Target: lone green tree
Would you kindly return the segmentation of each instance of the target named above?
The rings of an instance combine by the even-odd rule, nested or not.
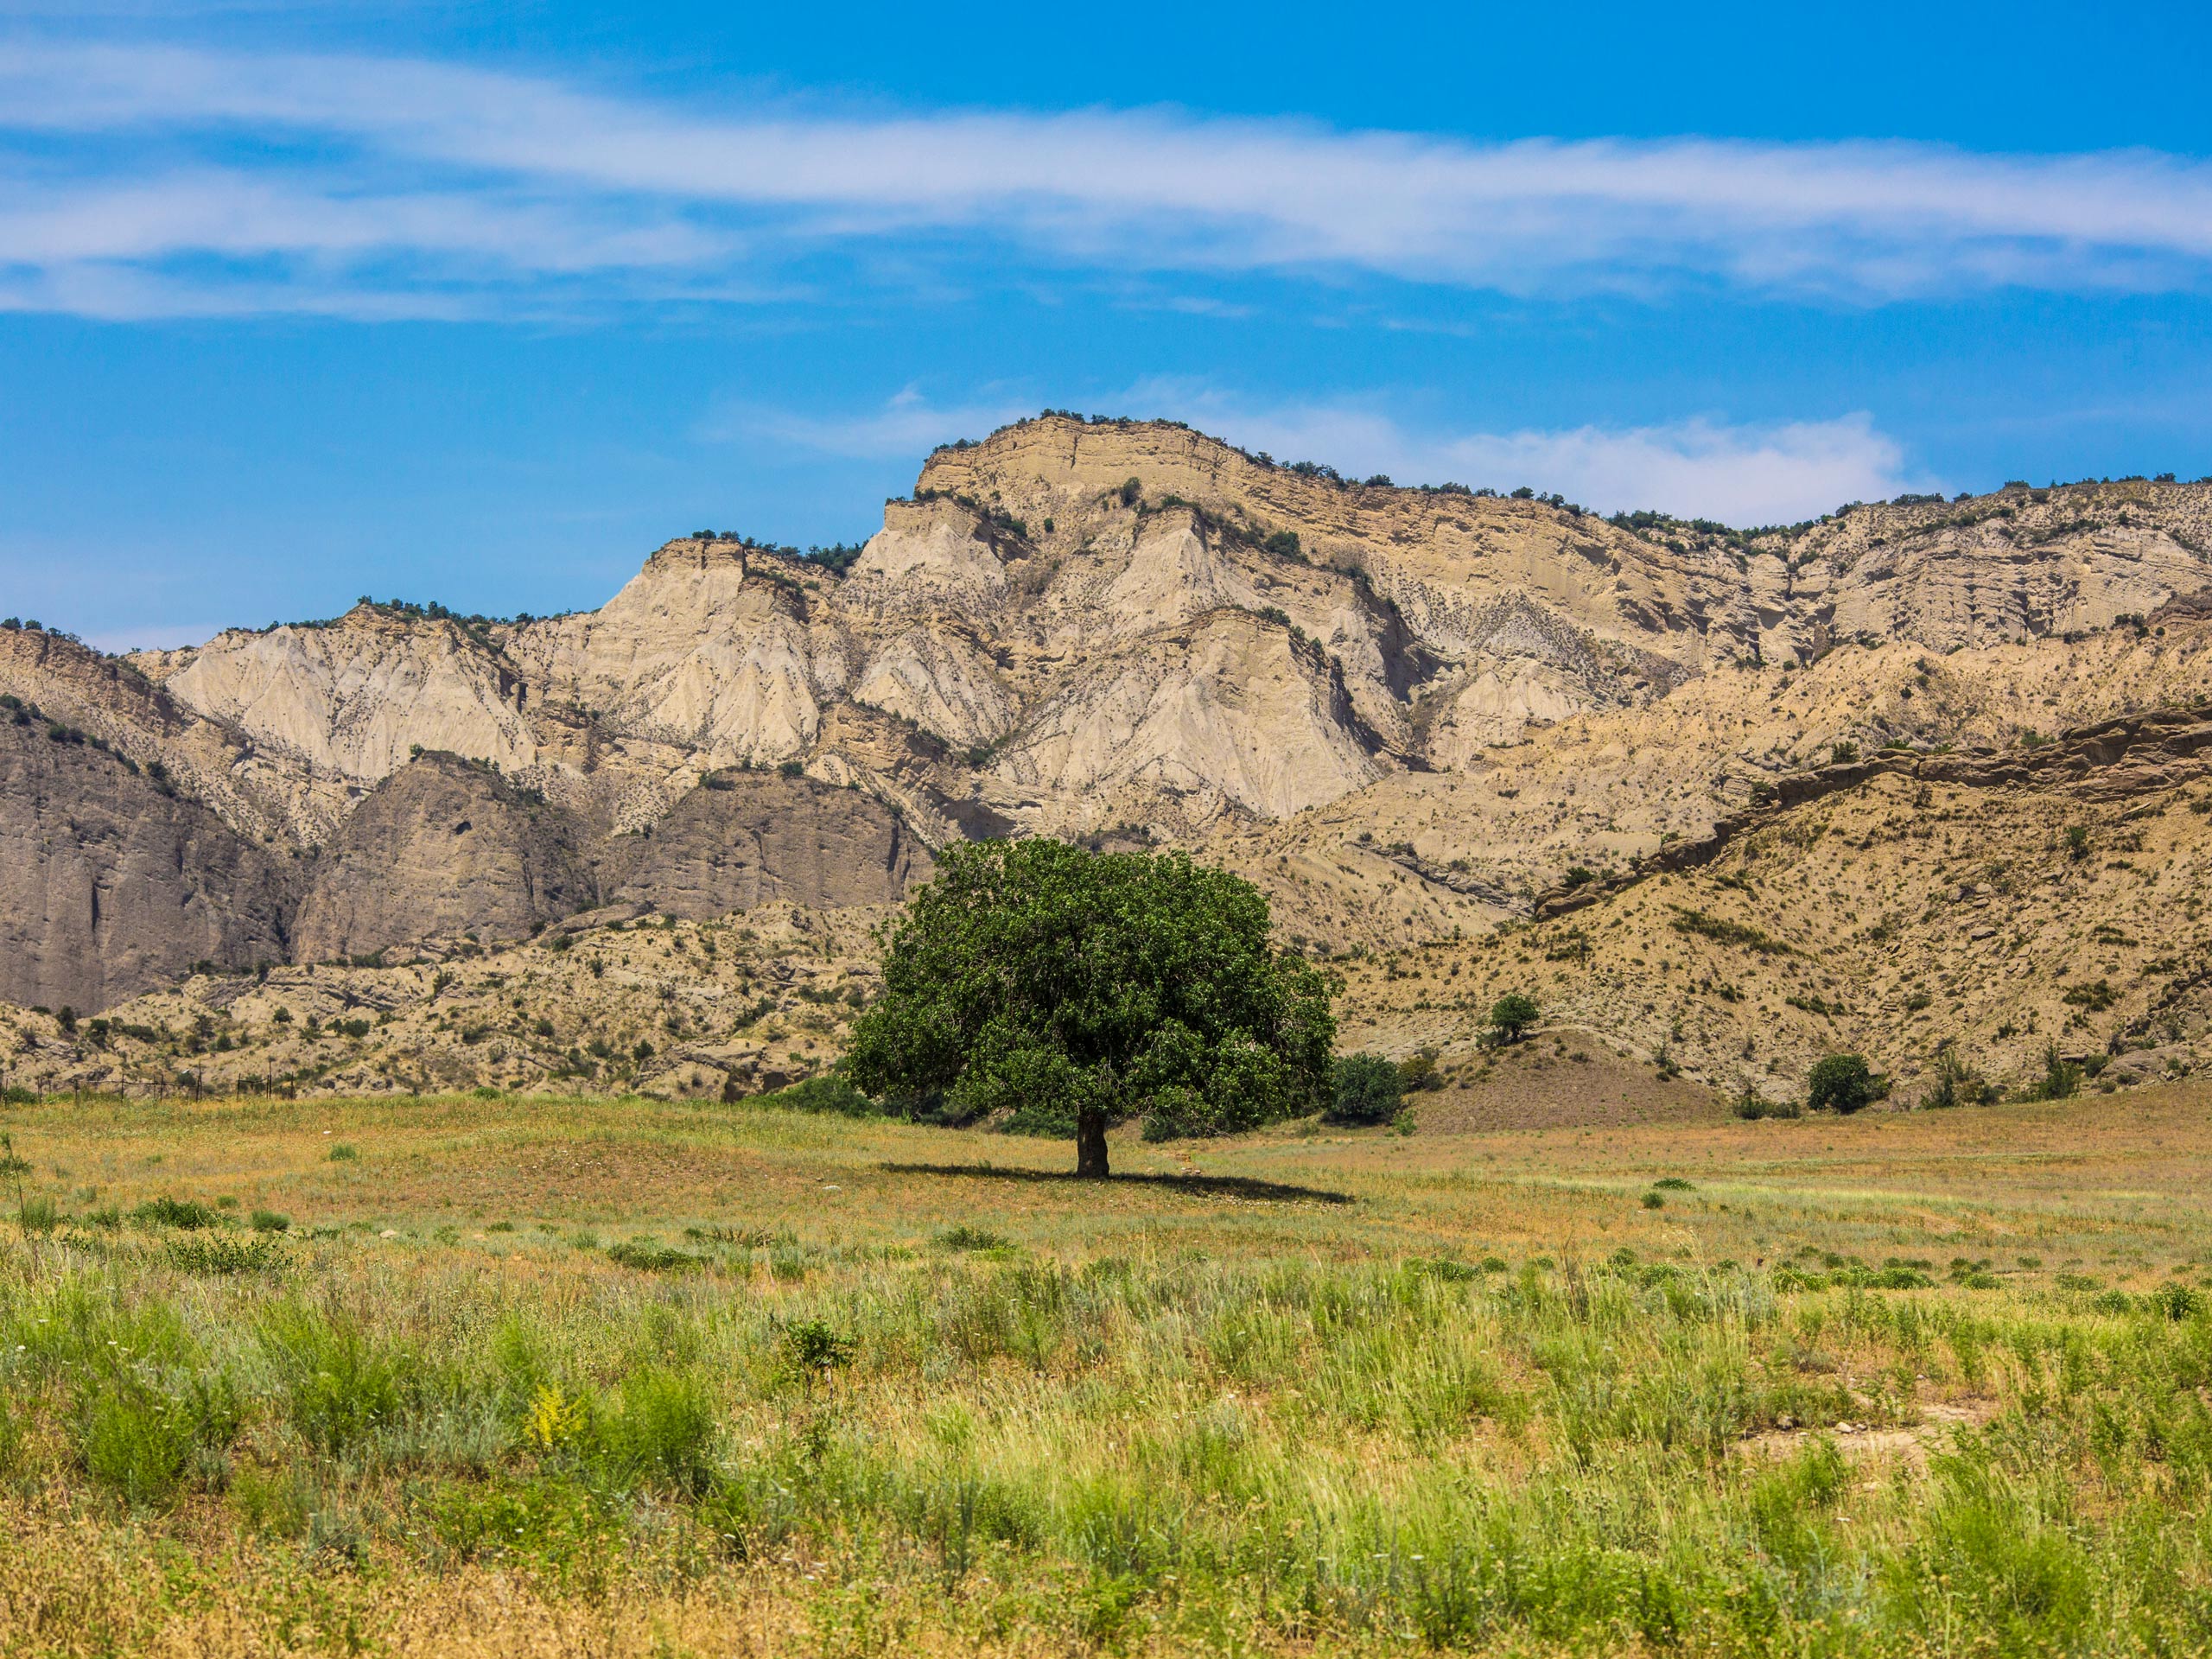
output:
[[[1142,1116],[1149,1137],[1224,1133],[1319,1110],[1330,1103],[1334,1025],[1327,978],[1301,958],[1272,949],[1268,902],[1252,884],[1176,854],[1099,853],[1043,838],[955,845],[891,937],[882,963],[883,995],[854,1025],[844,1068],[857,1086],[915,1110],[938,1104],[963,1118],[1009,1112],[1015,1126],[1075,1135],[1079,1177],[1107,1176],[1107,1129],[1116,1122]]]
[[[1536,1022],[1540,1012],[1535,1001],[1525,994],[1512,991],[1495,1001],[1490,1012],[1489,1023],[1502,1044],[1510,1044],[1517,1041],[1526,1030]]]

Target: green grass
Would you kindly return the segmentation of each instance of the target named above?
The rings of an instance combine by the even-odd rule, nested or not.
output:
[[[22,1591],[0,1601],[0,1649],[251,1651],[247,1637],[342,1649],[444,1618],[448,1650],[494,1651],[580,1618],[601,1651],[988,1652],[1643,1652],[1823,1655],[2189,1654],[2212,1624],[2212,1230],[2196,1197],[2212,1143],[2201,1097],[2177,1090],[2128,1104],[1964,1109],[1919,1117],[1474,1136],[1285,1134],[1182,1151],[1116,1144],[1132,1175],[1102,1190],[1058,1179],[1065,1147],[800,1113],[724,1108],[455,1102],[93,1108],[16,1114],[10,1128],[41,1163],[100,1172],[120,1224],[0,1238],[0,1508]],[[180,1231],[133,1189],[133,1172],[300,1218],[283,1236],[215,1224]],[[342,1128],[365,1156],[334,1170],[322,1128]],[[191,1251],[267,1250],[236,1268]]]

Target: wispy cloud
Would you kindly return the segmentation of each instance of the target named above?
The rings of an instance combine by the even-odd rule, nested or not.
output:
[[[857,117],[794,105],[729,114],[721,105],[617,97],[542,77],[406,59],[239,54],[26,38],[1,43],[0,250],[15,303],[70,307],[83,286],[58,277],[92,268],[162,273],[148,302],[234,283],[275,306],[288,282],[321,291],[530,291],[547,282],[606,301],[709,296],[821,248],[891,243],[985,270],[1011,250],[1052,265],[1160,271],[1314,271],[1521,291],[1717,283],[1760,293],[1823,293],[1866,300],[2000,286],[2198,289],[2212,283],[2212,168],[2201,160],[2140,151],[2054,156],[1986,156],[1908,143],[1772,144],[1697,139],[1479,144],[1418,134],[1338,131],[1301,122],[1212,119],[1175,111],[951,112]]]
[[[1703,418],[1649,426],[1476,432],[1411,427],[1368,407],[1319,404],[1251,408],[1170,387],[1159,405],[1239,443],[1283,457],[1322,460],[1351,475],[1385,474],[1402,483],[1457,481],[1509,490],[1522,486],[1560,494],[1601,512],[1650,508],[1742,525],[1794,522],[1831,510],[1845,501],[1879,499],[1932,484],[1908,470],[1902,448],[1861,411],[1825,420],[1747,425]]]
[[[1243,398],[1199,381],[1154,378],[1097,401],[1119,413],[1178,418],[1255,452],[1324,462],[1352,477],[1387,476],[1401,484],[1452,482],[1560,494],[1603,513],[1647,507],[1743,525],[1796,522],[1853,500],[1884,499],[1906,491],[1940,488],[1940,482],[1908,467],[1902,447],[1861,411],[1828,419],[1750,425],[1707,418],[1649,426],[1484,432],[1413,425],[1382,411],[1381,402],[1273,404]],[[762,440],[832,456],[921,459],[938,442],[981,435],[1037,408],[1037,398],[969,399],[938,405],[911,386],[881,406],[846,415],[804,415],[755,404],[726,407],[707,435],[735,440]]]

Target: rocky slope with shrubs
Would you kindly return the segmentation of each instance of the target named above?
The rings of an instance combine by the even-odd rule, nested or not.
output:
[[[591,917],[667,912],[699,929],[747,925],[753,916],[880,913],[958,836],[1046,832],[1116,845],[1181,845],[1249,874],[1271,894],[1284,934],[1348,974],[1352,1039],[1471,1074],[1478,1002],[1522,978],[1560,1039],[1733,1090],[1789,1095],[1816,1052],[1854,1045],[1909,1080],[1955,1051],[2012,1085],[2071,1064],[2097,1082],[2197,1065],[2183,882],[2205,839],[2191,754],[2135,765],[2065,734],[2119,718],[2197,708],[2212,692],[2212,484],[2136,479],[1852,506],[1811,524],[1743,530],[1640,513],[1605,519],[1553,497],[1355,480],[1243,453],[1182,427],[1048,416],[936,454],[863,550],[817,559],[709,532],[669,542],[597,612],[495,620],[367,601],[333,622],[227,632],[194,649],[107,658],[35,626],[0,629],[0,689],[16,702],[4,821],[12,848],[0,995],[55,1010],[16,1019],[11,1078],[49,1085],[103,1067],[219,1074],[175,976],[206,959],[206,988],[343,973],[403,1033],[317,1074],[611,1087],[652,1078],[498,1068],[448,1020],[399,1014],[433,959],[448,1000],[542,958]],[[252,1064],[297,1081],[333,1055],[282,1032]],[[112,1014],[107,1052],[51,1029],[63,1004]],[[1686,912],[1751,930],[1775,949],[1679,925]],[[607,995],[525,975],[530,997]],[[1955,939],[1961,906],[1992,932]]]

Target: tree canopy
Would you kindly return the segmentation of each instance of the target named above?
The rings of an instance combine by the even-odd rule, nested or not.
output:
[[[1831,1109],[1841,1114],[1852,1114],[1883,1098],[1888,1093],[1888,1080],[1872,1072],[1864,1056],[1854,1053],[1827,1055],[1814,1065],[1808,1076],[1807,1107],[1813,1110]]]
[[[1300,957],[1273,950],[1267,899],[1249,882],[1177,854],[1099,853],[1044,838],[957,844],[945,853],[935,880],[918,891],[885,950],[882,996],[854,1025],[844,1065],[855,1084],[909,1112],[944,1111],[963,1120],[1006,1112],[1013,1127],[1076,1135],[1078,1175],[1107,1174],[1106,1129],[1116,1122],[1142,1116],[1151,1138],[1230,1132],[1319,1110],[1329,1103],[1334,1025],[1327,978]]]
[[[1326,1116],[1331,1122],[1362,1125],[1388,1123],[1398,1116],[1402,1103],[1403,1082],[1399,1066],[1380,1055],[1356,1053],[1336,1061],[1333,1076],[1333,1102]]]
[[[1498,1033],[1500,1041],[1509,1044],[1517,1041],[1527,1028],[1535,1024],[1540,1016],[1540,1010],[1535,1001],[1522,992],[1510,992],[1501,997],[1493,1004],[1489,1015],[1489,1025]]]

